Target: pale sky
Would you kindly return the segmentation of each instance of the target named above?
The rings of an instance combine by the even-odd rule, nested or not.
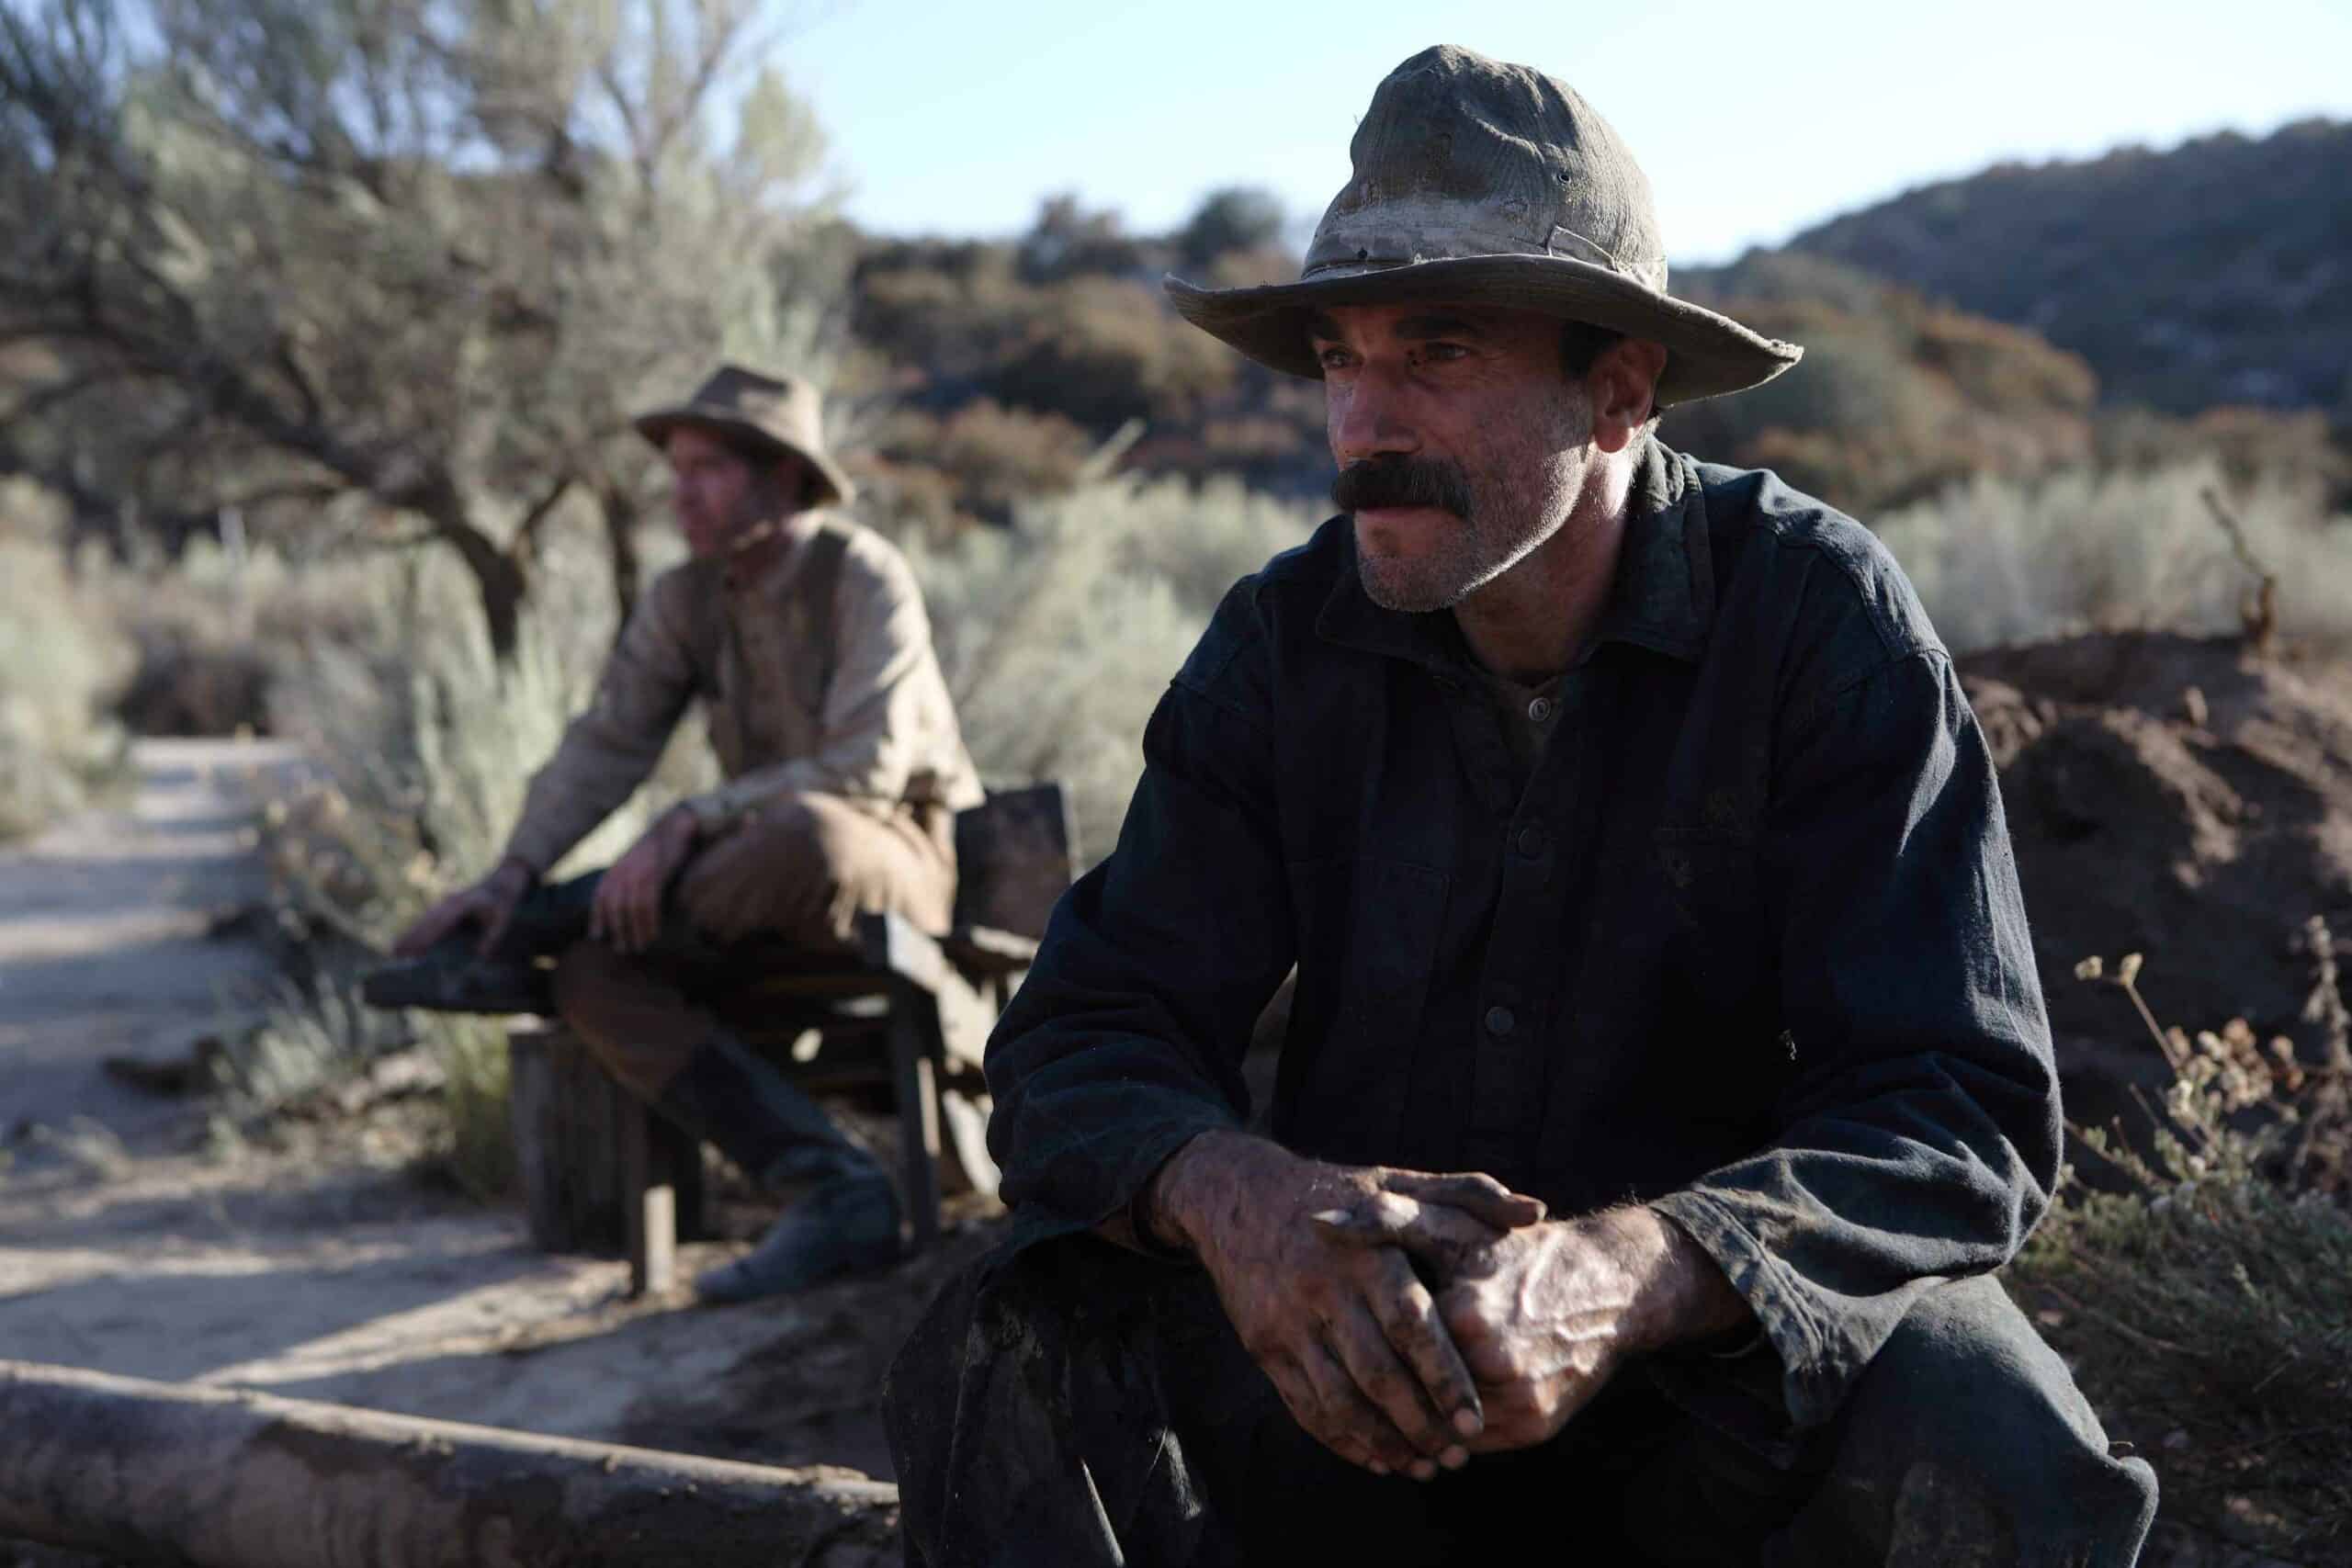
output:
[[[2306,114],[2352,118],[2352,0],[2051,0],[1908,6],[1900,0],[1655,0],[1587,6],[1534,0],[1358,0],[1344,6],[1268,0],[803,0],[775,59],[826,126],[853,219],[878,232],[1004,235],[1025,229],[1042,197],[1073,189],[1089,207],[1117,207],[1136,232],[1173,228],[1216,186],[1257,184],[1277,192],[1304,229],[1347,177],[1347,142],[1375,83],[1399,60],[1441,40],[1539,67],[1569,82],[1611,120],[1651,176],[1673,260],[1714,262],[1901,189],[2003,160],[2085,156],[2130,141],[2162,147],[2223,127],[2257,135]]]

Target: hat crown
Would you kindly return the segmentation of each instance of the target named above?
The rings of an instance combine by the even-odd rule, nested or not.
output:
[[[1651,189],[1630,152],[1597,111],[1564,83],[1524,66],[1503,63],[1453,46],[1437,46],[1404,61],[1380,84],[1350,146],[1354,174],[1326,210],[1307,252],[1304,277],[1476,255],[1527,254],[1566,257],[1601,266],[1663,294],[1668,269]]]
[[[771,376],[731,364],[723,365],[695,390],[685,406],[730,414],[793,446],[806,447],[820,444],[822,421],[820,395],[811,383],[793,376]]]

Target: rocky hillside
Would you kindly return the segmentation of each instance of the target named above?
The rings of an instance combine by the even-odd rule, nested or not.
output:
[[[1847,264],[1979,314],[2027,327],[2089,362],[2107,399],[2184,414],[2219,404],[2317,410],[2352,420],[2352,385],[2345,346],[2352,341],[2352,123],[2310,118],[2257,140],[2226,131],[2161,152],[2128,147],[2088,161],[1998,165],[1966,178],[1924,186],[1800,233],[1787,247]]]

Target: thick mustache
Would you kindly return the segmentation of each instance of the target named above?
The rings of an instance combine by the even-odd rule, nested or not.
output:
[[[1470,488],[1464,470],[1449,459],[1398,457],[1370,459],[1345,467],[1336,477],[1329,491],[1334,504],[1346,513],[1389,508],[1436,508],[1467,520],[1472,509]]]

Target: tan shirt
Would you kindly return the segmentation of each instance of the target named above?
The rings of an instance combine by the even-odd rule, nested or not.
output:
[[[809,609],[794,591],[816,530],[796,524],[793,542],[759,573],[735,581],[723,562],[690,560],[661,575],[642,596],[604,671],[594,703],[570,725],[555,754],[533,779],[506,852],[542,874],[630,795],[650,773],[690,701],[706,704],[711,740],[727,784],[689,803],[710,830],[786,793],[822,792],[883,814],[907,803],[961,810],[979,804],[983,794],[933,651],[922,597],[904,557],[879,535],[842,518],[824,519],[849,537],[834,598],[831,675],[810,651]]]

